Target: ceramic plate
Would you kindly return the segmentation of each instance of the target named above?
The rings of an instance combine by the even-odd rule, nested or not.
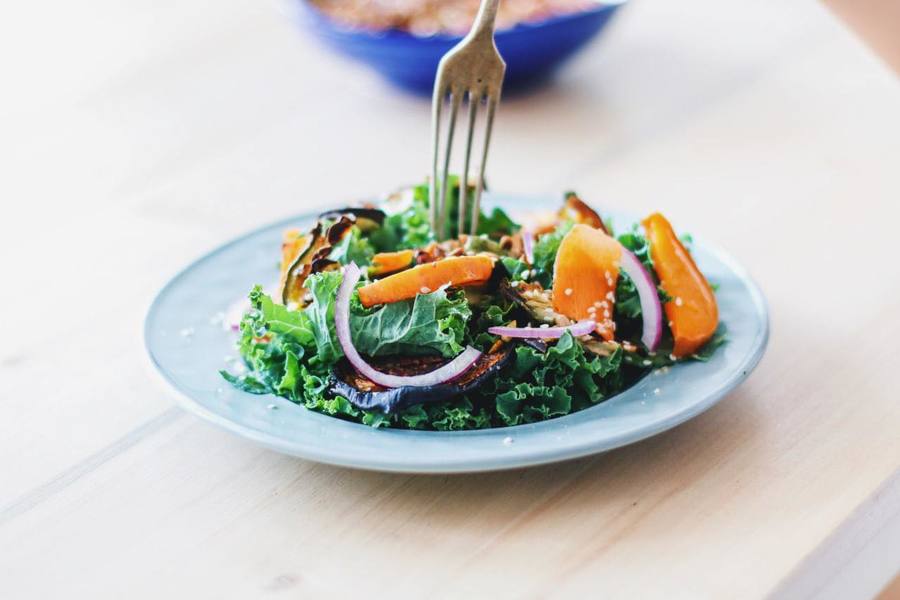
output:
[[[277,451],[320,462],[373,470],[411,472],[464,472],[497,470],[554,462],[614,449],[670,429],[708,409],[745,379],[760,360],[768,339],[768,316],[763,296],[744,270],[726,254],[695,238],[693,253],[701,269],[720,286],[717,293],[721,319],[728,327],[729,342],[718,350],[709,362],[689,362],[649,375],[627,390],[592,408],[541,423],[467,432],[428,432],[372,428],[319,414],[277,397],[252,395],[232,389],[217,372],[236,356],[235,335],[222,326],[222,314],[254,284],[277,280],[277,263],[282,229],[311,222],[312,214],[269,225],[219,247],[181,271],[158,293],[145,320],[145,343],[152,363],[185,409],[224,428]],[[507,206],[536,206],[533,198],[496,197],[494,201]],[[626,224],[634,220],[614,215],[614,223]]]

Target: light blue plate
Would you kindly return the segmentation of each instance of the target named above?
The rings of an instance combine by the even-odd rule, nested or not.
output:
[[[266,284],[276,279],[281,233],[286,227],[311,222],[311,214],[272,224],[233,241],[200,258],[171,280],[154,299],[145,322],[145,342],[151,360],[183,408],[220,426],[277,451],[320,462],[383,471],[448,473],[507,469],[570,459],[616,448],[668,430],[708,409],[746,378],[763,355],[768,337],[768,318],[764,298],[747,273],[726,254],[695,239],[693,252],[702,270],[720,286],[717,295],[722,321],[727,325],[729,340],[707,363],[693,362],[674,366],[665,373],[655,371],[624,392],[592,408],[544,422],[507,428],[460,432],[427,432],[371,428],[313,412],[277,397],[252,395],[232,389],[219,375],[227,357],[236,357],[235,335],[225,330],[220,321],[222,313],[256,283]],[[534,199],[498,197],[501,205],[535,206]],[[620,226],[633,220],[618,217]]]

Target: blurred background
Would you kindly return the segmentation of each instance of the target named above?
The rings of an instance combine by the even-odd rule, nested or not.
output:
[[[88,3],[6,4],[0,38],[5,90],[0,101],[5,198],[52,200],[62,218],[103,210],[107,219],[129,206],[148,220],[178,221],[178,213],[234,229],[308,208],[369,195],[421,177],[428,169],[429,99],[402,89],[427,90],[427,72],[472,12],[475,1],[450,2],[307,0],[182,0],[178,2],[94,0]],[[818,2],[642,1],[597,5],[587,0],[506,0],[499,43],[507,52],[514,83],[530,90],[506,96],[498,118],[490,176],[495,188],[521,192],[549,192],[581,184],[603,189],[603,198],[648,205],[654,201],[638,172],[712,198],[727,194],[737,202],[750,192],[740,183],[755,178],[763,163],[777,172],[782,138],[864,95],[862,106],[880,101],[863,91],[868,75],[855,76],[857,64],[880,61]],[[817,168],[824,156],[789,161],[794,172]],[[384,25],[412,27],[416,32],[378,30]],[[861,109],[856,129],[873,127]],[[808,145],[815,147],[816,127],[810,127]],[[434,13],[453,15],[442,23]],[[382,7],[366,14],[368,4]]]

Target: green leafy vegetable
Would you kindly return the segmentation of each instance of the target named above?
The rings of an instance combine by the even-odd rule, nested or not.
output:
[[[364,309],[356,299],[351,305],[350,322],[354,345],[361,354],[371,356],[439,354],[450,358],[462,351],[467,322],[471,313],[463,293],[459,291],[449,295],[445,290],[438,290],[429,294],[419,295],[414,299],[391,303],[372,310]],[[313,327],[319,360],[324,364],[333,364],[343,355],[334,329],[334,300],[342,277],[339,272],[326,272],[309,276],[308,285],[314,301],[304,311]]]
[[[513,425],[537,421],[568,413],[575,409],[581,409],[600,401],[621,388],[622,380],[619,376],[622,354],[620,347],[607,358],[586,353],[580,342],[567,333],[543,353],[524,345],[517,347],[514,363],[497,377],[491,395],[495,398],[497,414],[504,425]]]
[[[354,262],[360,266],[369,265],[375,253],[375,248],[369,239],[363,237],[360,228],[354,225],[348,234],[337,244],[333,246],[328,258],[344,265]]]

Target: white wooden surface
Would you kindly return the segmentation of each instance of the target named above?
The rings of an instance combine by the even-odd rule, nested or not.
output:
[[[856,586],[842,588],[833,582],[897,515],[900,415],[895,386],[900,354],[900,272],[895,261],[900,192],[900,86],[896,77],[820,5],[810,1],[635,0],[604,39],[567,68],[555,85],[531,96],[506,100],[498,119],[490,172],[494,188],[530,194],[574,188],[595,204],[666,212],[676,223],[726,247],[752,270],[772,304],[770,351],[755,376],[713,410],[672,432],[605,456],[525,471],[465,477],[415,477],[354,472],[274,455],[178,411],[145,371],[139,329],[146,305],[165,279],[201,252],[249,228],[317,206],[365,196],[419,178],[427,169],[428,101],[398,95],[367,71],[333,56],[293,28],[274,3],[255,0],[95,0],[89,3],[9,3],[0,8],[0,258],[3,276],[0,337],[0,598],[348,597],[360,592],[416,597],[791,597],[827,588],[872,594],[900,567],[895,536],[890,534]]]

